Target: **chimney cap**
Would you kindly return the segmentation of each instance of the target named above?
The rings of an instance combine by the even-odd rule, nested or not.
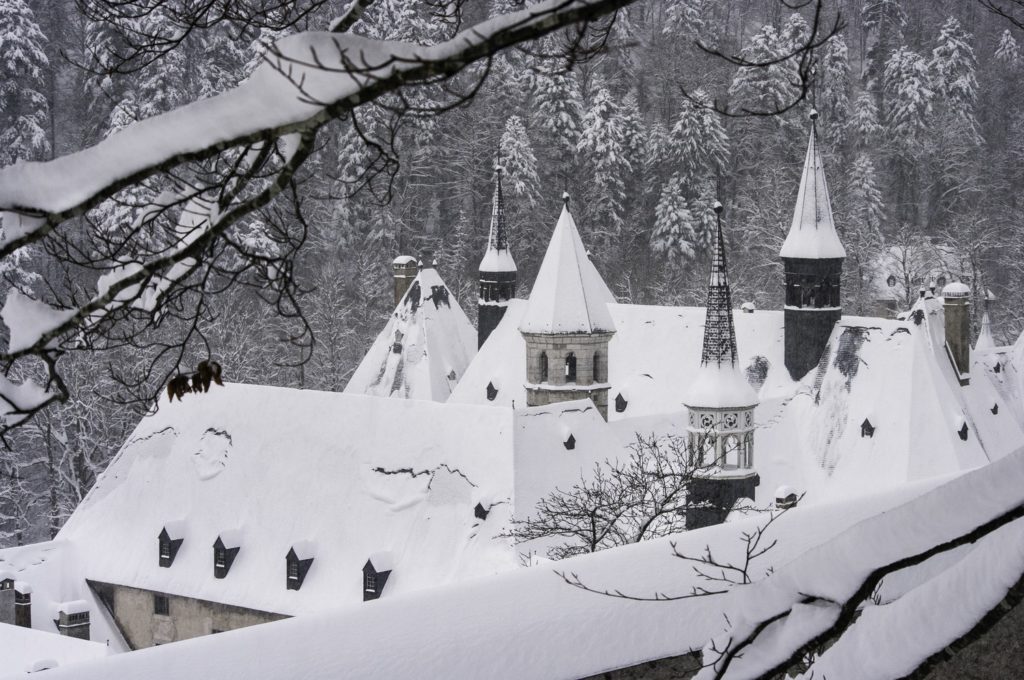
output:
[[[402,255],[395,258],[392,265],[398,266],[402,266],[411,264],[415,264],[417,258],[407,255]]]
[[[942,298],[965,298],[970,296],[971,292],[968,286],[961,282],[957,281],[958,282],[953,282],[945,286],[942,291]]]

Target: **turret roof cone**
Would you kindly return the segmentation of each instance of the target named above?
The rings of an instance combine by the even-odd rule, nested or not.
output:
[[[996,348],[996,344],[992,335],[991,328],[991,324],[988,312],[985,311],[982,318],[981,327],[974,349],[976,351],[988,350]]]
[[[486,252],[480,264],[479,270],[485,272],[506,272],[517,271],[517,267],[511,254],[508,241],[508,236],[505,222],[501,175],[501,167],[495,167],[495,183],[492,201],[492,212],[489,237]]]
[[[738,365],[734,322],[721,219],[722,205],[716,202],[715,211],[718,215],[716,234],[709,281],[706,308],[706,319],[700,368],[684,400],[687,406],[709,408],[748,407],[758,404],[758,397]]]
[[[810,136],[798,195],[790,230],[780,252],[780,257],[798,259],[827,259],[844,258],[846,254],[835,227],[824,169],[816,140],[816,124],[817,112],[812,111]]]
[[[529,304],[520,325],[520,331],[531,333],[579,333],[614,332],[615,327],[607,304],[616,302],[614,297],[588,256],[566,201],[549,244],[529,299]]]

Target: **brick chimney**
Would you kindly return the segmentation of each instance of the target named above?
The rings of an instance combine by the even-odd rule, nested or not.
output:
[[[16,581],[14,587],[15,594],[14,599],[14,625],[28,628],[32,628],[31,605],[31,596],[32,590],[29,584],[20,581]]]
[[[78,600],[61,604],[56,624],[60,634],[66,636],[84,640],[90,640],[90,614],[87,601]]]
[[[962,282],[953,282],[944,287],[942,292],[945,322],[945,345],[961,386],[970,384],[970,288]]]

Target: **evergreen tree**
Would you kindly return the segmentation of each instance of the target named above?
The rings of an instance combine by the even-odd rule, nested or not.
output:
[[[575,155],[581,129],[581,96],[577,78],[574,72],[563,72],[547,69],[541,69],[534,78],[534,104],[532,112],[533,126],[543,134],[546,143],[554,152],[553,157],[564,187],[571,172],[572,160]]]
[[[792,77],[795,65],[791,59],[764,67],[743,66],[738,69],[729,88],[729,92],[743,110],[755,112],[770,112],[780,110],[790,103],[798,93],[796,80]],[[789,41],[780,36],[773,26],[766,24],[753,36],[741,52],[743,58],[752,63],[768,63],[789,52]]]
[[[539,179],[537,173],[537,163],[527,131],[519,116],[514,115],[507,118],[505,130],[500,141],[500,164],[504,173],[503,178],[505,191],[515,196],[525,199],[531,206],[535,204],[539,194]]]
[[[869,155],[862,153],[855,160],[851,168],[848,191],[852,208],[852,217],[854,222],[868,229],[879,230],[884,217],[884,206],[881,193],[877,185],[876,169]]]
[[[976,135],[977,123],[975,116],[975,108],[977,97],[976,60],[969,36],[954,17],[950,17],[942,27],[929,65],[931,70],[933,86],[937,101],[945,112],[962,123]]]
[[[1020,52],[1018,44],[1008,28],[1001,35],[995,54],[996,59],[1004,64],[1012,67],[1018,65],[1020,60]]]
[[[874,99],[866,90],[858,96],[854,103],[852,116],[848,122],[847,129],[855,135],[855,143],[861,148],[873,146],[881,130]]]
[[[818,105],[823,113],[822,121],[826,136],[832,145],[838,147],[844,143],[850,114],[849,105],[850,71],[847,45],[840,34],[829,39],[823,61],[821,96]]]
[[[685,38],[689,40],[700,39],[708,46],[708,35],[706,17],[710,8],[710,0],[677,0],[668,4],[665,11],[666,20],[663,29],[664,33]]]
[[[876,107],[884,109],[884,91],[883,82],[886,65],[891,56],[903,42],[903,32],[907,22],[907,17],[899,0],[865,0],[862,10],[862,20],[866,41],[865,89],[876,94]]]
[[[608,90],[601,86],[596,92],[583,120],[581,136],[576,149],[585,157],[591,173],[592,182],[588,189],[590,194],[587,209],[593,220],[591,228],[606,229],[605,239],[609,240],[617,235],[623,223],[623,205],[625,198],[625,178],[632,170],[625,147],[622,113]]]
[[[934,94],[931,88],[927,64],[921,56],[906,47],[900,47],[886,62],[884,76],[884,87],[887,97],[886,123],[892,140],[900,149],[907,150],[914,149],[927,130]]]
[[[18,160],[41,160],[50,152],[49,136],[46,131],[49,112],[46,97],[46,69],[50,66],[45,51],[46,38],[42,33],[31,10],[23,0],[0,0],[0,166],[8,165]]]
[[[720,118],[714,111],[704,106],[709,99],[701,89],[694,94],[695,102],[685,102],[667,140],[668,161],[677,169],[684,184],[692,188],[697,182],[716,175],[725,167],[728,157],[728,136]]]
[[[677,172],[665,183],[655,210],[655,219],[650,244],[653,251],[664,255],[674,261],[691,259],[695,257],[697,236],[694,217],[690,210],[688,201],[685,195],[684,183]]]

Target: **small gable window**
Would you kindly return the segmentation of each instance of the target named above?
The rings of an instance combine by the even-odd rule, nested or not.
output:
[[[936,286],[939,290],[946,286],[947,280],[945,276],[939,276],[936,281]]]
[[[222,579],[227,576],[240,549],[240,542],[239,538],[235,532],[226,532],[217,538],[213,546],[214,556],[214,574],[215,578]]]
[[[1001,371],[1001,363],[997,362],[994,367],[994,373],[1000,373]]]
[[[961,427],[958,431],[958,435],[962,441],[968,441],[969,428],[965,421]]]
[[[488,401],[494,401],[499,391],[495,387],[492,382],[489,382],[486,388],[486,397]]]
[[[865,418],[861,426],[861,436],[871,438],[875,432],[875,428],[869,419]]]
[[[293,545],[286,556],[286,589],[299,591],[315,558],[315,545],[307,541],[303,541]]]
[[[539,364],[540,368],[540,382],[547,382],[549,375],[549,368],[548,357],[546,352],[542,352],[540,356]]]
[[[574,435],[570,434],[565,440],[564,443],[564,447],[568,450],[572,450],[575,448],[576,442]]]
[[[160,567],[168,568],[172,565],[183,542],[184,536],[184,527],[182,522],[173,522],[165,525],[158,536],[158,559]]]
[[[614,402],[615,404],[615,410],[617,413],[621,413],[625,411],[627,407],[628,402],[621,393],[616,395]]]
[[[896,283],[896,278],[895,276],[890,274],[887,278],[887,285],[890,287],[895,287]]]
[[[382,594],[393,568],[391,554],[387,552],[380,552],[371,556],[363,567],[363,600],[366,601],[378,599]]]
[[[569,383],[575,383],[577,379],[577,363],[575,354],[571,352],[567,355],[565,362],[565,380]]]
[[[991,407],[991,411],[993,415],[997,415],[999,411],[999,407],[998,404],[994,404],[992,408]]]
[[[489,514],[489,509],[485,508],[482,504],[478,502],[474,509],[474,516],[478,519],[482,520],[486,520]]]

